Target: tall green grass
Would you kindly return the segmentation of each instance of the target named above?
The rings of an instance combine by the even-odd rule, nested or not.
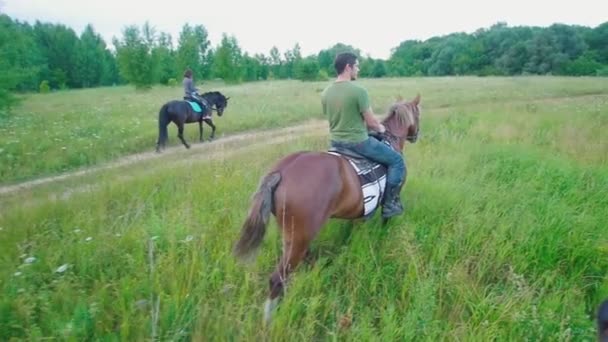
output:
[[[420,142],[406,147],[408,181],[402,194],[407,214],[382,227],[377,216],[368,221],[347,222],[332,219],[313,244],[314,265],[304,265],[295,272],[270,326],[262,325],[262,305],[267,295],[268,279],[282,250],[276,225],[272,223],[257,259],[250,265],[239,265],[230,254],[260,177],[276,159],[300,149],[325,150],[327,136],[313,131],[279,144],[243,146],[224,150],[217,158],[184,160],[172,155],[121,168],[106,170],[69,183],[69,189],[51,185],[3,197],[0,224],[0,339],[141,340],[155,337],[162,340],[591,340],[595,339],[593,315],[601,299],[608,296],[608,195],[607,94],[592,95],[586,80],[572,79],[581,86],[570,93],[560,80],[539,78],[536,85],[533,79],[489,80],[508,90],[511,83],[528,82],[537,90],[543,83],[555,97],[511,94],[490,102],[466,87],[479,80],[443,80],[462,95],[444,99],[429,93],[423,110]],[[86,192],[72,190],[92,185]],[[44,201],[54,193],[58,200]]]
[[[5,184],[48,175],[52,175],[79,168],[103,163],[121,156],[138,152],[153,151],[158,135],[157,117],[160,107],[169,100],[181,98],[181,88],[158,87],[146,92],[140,92],[128,87],[110,87],[32,95],[7,119],[0,121],[0,182]],[[568,96],[608,94],[608,86],[602,78],[525,77],[515,78],[425,78],[361,80],[362,84],[369,89],[375,111],[382,114],[399,94],[410,98],[421,92],[425,108],[430,112],[452,108],[467,110],[473,106],[481,108],[498,103],[510,103],[528,107],[533,111],[535,103]],[[321,118],[320,93],[329,82],[271,81],[230,86],[214,83],[201,85],[202,91],[218,90],[231,97],[225,115],[214,120],[218,128],[217,135],[232,134],[240,131],[282,127],[315,118]],[[185,137],[191,142],[198,142],[198,124],[187,124]],[[176,128],[169,125],[170,146],[179,146]],[[212,130],[205,125],[205,139]]]

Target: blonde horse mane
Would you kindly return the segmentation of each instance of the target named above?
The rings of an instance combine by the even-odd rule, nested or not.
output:
[[[391,122],[396,120],[401,127],[415,124],[414,112],[418,110],[417,107],[420,99],[420,95],[417,95],[415,99],[410,102],[404,101],[400,95],[397,99],[397,102],[390,107],[388,113],[387,117],[382,121],[383,125],[385,123]]]

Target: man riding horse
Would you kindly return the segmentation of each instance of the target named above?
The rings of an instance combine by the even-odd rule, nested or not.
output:
[[[357,80],[359,66],[356,55],[350,52],[337,54],[335,59],[334,66],[338,75],[336,81],[327,87],[322,94],[323,113],[328,117],[332,147],[350,150],[371,160],[385,165],[388,169],[386,189],[386,195],[383,206],[382,215],[386,218],[402,214],[404,210],[399,195],[400,189],[405,177],[406,168],[401,154],[375,138],[368,136],[368,127],[383,135],[387,129],[376,119],[370,104],[367,89],[351,81]]]

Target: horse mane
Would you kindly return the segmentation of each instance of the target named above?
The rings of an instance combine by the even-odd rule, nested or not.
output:
[[[410,125],[415,124],[413,111],[417,110],[414,104],[409,102],[402,101],[398,101],[389,108],[388,114],[386,118],[382,120],[382,124],[389,123],[395,121],[402,127]]]
[[[200,95],[203,96],[208,95],[223,96],[219,91],[208,91],[210,92],[206,92]]]

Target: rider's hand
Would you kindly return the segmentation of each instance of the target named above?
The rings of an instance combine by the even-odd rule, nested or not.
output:
[[[378,132],[378,133],[383,134],[386,132],[386,128],[383,126],[385,125],[379,124],[379,128],[380,128]]]

